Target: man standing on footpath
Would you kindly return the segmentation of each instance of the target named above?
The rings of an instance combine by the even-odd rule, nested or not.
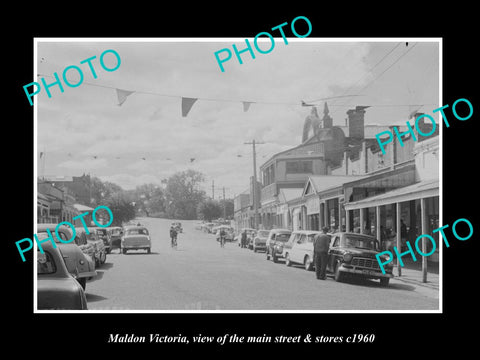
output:
[[[326,270],[328,258],[328,253],[330,241],[330,236],[326,234],[328,233],[328,227],[322,228],[323,234],[319,234],[315,236],[314,241],[314,260],[316,275],[317,279],[326,280]]]

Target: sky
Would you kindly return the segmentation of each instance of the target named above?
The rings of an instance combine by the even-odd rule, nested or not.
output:
[[[328,104],[334,125],[345,126],[346,111],[358,105],[370,106],[365,115],[365,124],[404,125],[412,111],[417,110],[432,115],[438,123],[438,115],[431,112],[439,106],[439,43],[434,39],[350,39],[288,38],[288,44],[278,37],[271,53],[261,54],[253,47],[255,60],[246,52],[241,54],[243,65],[234,56],[224,64],[224,73],[217,64],[214,53],[235,44],[242,50],[245,46],[245,38],[226,39],[64,39],[37,39],[35,82],[44,77],[47,84],[53,83],[55,71],[61,79],[65,68],[73,64],[82,70],[84,80],[78,87],[69,87],[62,81],[64,93],[56,85],[50,88],[50,99],[43,88],[34,98],[36,117],[36,153],[37,175],[79,176],[85,173],[130,189],[145,183],[159,183],[176,172],[191,169],[203,172],[206,181],[201,187],[210,195],[213,180],[216,199],[225,187],[226,197],[230,198],[248,189],[249,179],[253,174],[252,146],[244,143],[254,140],[264,143],[257,146],[257,167],[276,153],[300,144],[304,121],[311,111],[311,107],[300,106],[302,101],[318,106],[318,114],[322,116],[325,100]],[[111,49],[119,54],[121,62],[116,71],[105,71],[99,62],[100,54]],[[187,116],[182,118],[181,97],[197,98]],[[134,91],[120,107],[116,89]],[[106,68],[114,68],[118,62],[111,52],[103,57]],[[73,85],[80,80],[77,71],[70,69],[66,77]],[[97,77],[93,77],[88,65],[80,61],[96,56],[92,61]],[[261,49],[267,49],[272,45],[268,39],[258,42]],[[245,112],[242,101],[253,102]]]

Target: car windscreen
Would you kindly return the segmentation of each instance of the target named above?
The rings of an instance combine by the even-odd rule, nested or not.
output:
[[[145,229],[130,229],[126,231],[126,235],[148,235],[148,231]]]
[[[352,247],[362,249],[377,250],[377,242],[374,238],[366,237],[355,235],[345,235],[343,239],[342,240],[342,245],[346,247]]]
[[[46,233],[48,232],[38,232],[37,235],[38,240],[43,240],[50,236]],[[54,232],[51,232],[53,238],[56,243],[60,243],[59,239],[54,235]],[[60,232],[59,234],[62,238],[64,240],[69,240],[65,238],[64,239],[63,233]]]
[[[94,236],[96,235],[90,232],[91,233],[87,234],[85,232],[87,240],[97,240],[96,236]]]
[[[275,237],[275,241],[286,242],[289,240],[291,234],[289,233],[280,233],[282,234],[277,234]]]
[[[111,234],[115,236],[121,235],[121,230],[119,229],[115,229],[111,231]]]
[[[268,237],[269,231],[261,231],[263,230],[259,231],[258,236],[261,237]]]

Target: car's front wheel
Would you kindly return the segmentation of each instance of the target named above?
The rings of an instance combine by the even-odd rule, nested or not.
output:
[[[313,269],[313,264],[311,259],[310,256],[307,255],[305,258],[304,263],[305,269],[308,271],[312,271]]]
[[[150,254],[151,252],[151,248],[147,248],[147,254]]]
[[[335,269],[334,273],[334,277],[335,281],[340,282],[342,282],[344,278],[344,276],[342,272],[340,270],[340,263],[337,263]]]
[[[127,253],[127,249],[126,248],[122,248],[122,253],[125,254]]]
[[[278,259],[275,252],[274,252],[272,256],[273,257],[273,261],[274,263],[278,263]]]
[[[286,266],[290,266],[289,267],[293,264],[292,263],[290,260],[289,253],[286,253],[285,258],[285,262]]]
[[[266,251],[266,259],[267,261],[270,260],[270,256],[268,248]]]
[[[385,287],[389,285],[389,282],[390,278],[381,278],[380,281],[380,285]]]

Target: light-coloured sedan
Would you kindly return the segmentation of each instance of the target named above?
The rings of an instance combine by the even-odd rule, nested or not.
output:
[[[142,226],[125,226],[121,242],[122,253],[126,254],[128,250],[136,250],[143,249],[147,251],[147,253],[151,253],[151,241],[149,233],[146,227]]]
[[[309,271],[313,270],[314,250],[313,245],[313,241],[315,236],[322,232],[316,231],[302,230],[298,230],[293,232],[290,237],[289,241],[285,245],[283,250],[285,259],[286,266],[290,266],[293,264],[301,264]]]

